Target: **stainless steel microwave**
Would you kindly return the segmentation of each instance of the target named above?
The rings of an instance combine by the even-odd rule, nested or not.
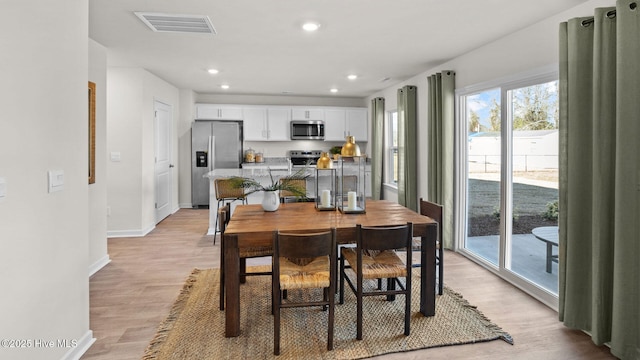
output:
[[[324,140],[325,132],[324,125],[324,121],[315,120],[303,121],[291,121],[291,140]]]

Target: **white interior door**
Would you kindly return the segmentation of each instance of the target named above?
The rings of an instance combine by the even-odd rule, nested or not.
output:
[[[156,223],[158,223],[171,214],[171,170],[173,166],[171,163],[171,140],[170,142],[172,118],[171,106],[157,101],[154,102],[155,112],[155,125],[154,123],[155,132],[155,195]]]

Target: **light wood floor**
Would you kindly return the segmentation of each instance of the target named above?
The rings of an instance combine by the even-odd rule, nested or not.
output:
[[[219,242],[212,246],[212,236],[205,236],[208,225],[208,210],[182,209],[160,223],[153,232],[142,238],[116,238],[108,240],[108,251],[112,262],[90,278],[90,328],[97,340],[82,358],[88,360],[106,359],[113,360],[140,359],[146,347],[180,291],[184,281],[193,268],[219,267]],[[489,318],[513,336],[515,346],[500,340],[483,343],[428,349],[406,353],[392,354],[380,357],[388,359],[613,359],[607,348],[595,346],[587,335],[579,331],[567,329],[557,319],[557,313],[474,263],[455,253],[445,252],[445,284],[459,292]],[[212,303],[213,310],[217,312],[217,298]]]

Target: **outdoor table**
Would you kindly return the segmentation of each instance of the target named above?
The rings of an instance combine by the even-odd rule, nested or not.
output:
[[[316,231],[336,227],[337,244],[355,243],[356,224],[371,226],[401,225],[411,221],[413,225],[413,235],[421,238],[420,312],[426,316],[435,316],[436,266],[437,221],[419,214],[399,204],[384,200],[367,200],[365,213],[351,214],[344,214],[339,211],[317,211],[314,203],[289,203],[281,204],[278,210],[273,212],[265,212],[260,205],[239,205],[235,208],[224,235],[224,260],[226,305],[225,310],[225,337],[235,337],[240,335],[240,318],[239,247],[272,246],[273,230],[301,230]]]
[[[552,270],[552,262],[558,263],[558,254],[554,255],[552,250],[553,246],[558,246],[558,226],[546,226],[544,227],[537,227],[532,230],[533,235],[538,239],[546,243],[546,272],[551,274]]]

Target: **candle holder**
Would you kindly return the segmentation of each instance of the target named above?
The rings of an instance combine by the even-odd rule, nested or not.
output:
[[[336,199],[336,203],[339,210],[343,213],[365,213],[365,172],[366,158],[359,156],[340,156],[338,160],[338,167],[336,177],[337,190]]]
[[[316,168],[316,177],[315,181],[316,185],[316,190],[315,209],[321,211],[326,211],[330,210],[335,211],[336,207],[336,197],[335,199],[336,191],[336,169],[332,168]]]

